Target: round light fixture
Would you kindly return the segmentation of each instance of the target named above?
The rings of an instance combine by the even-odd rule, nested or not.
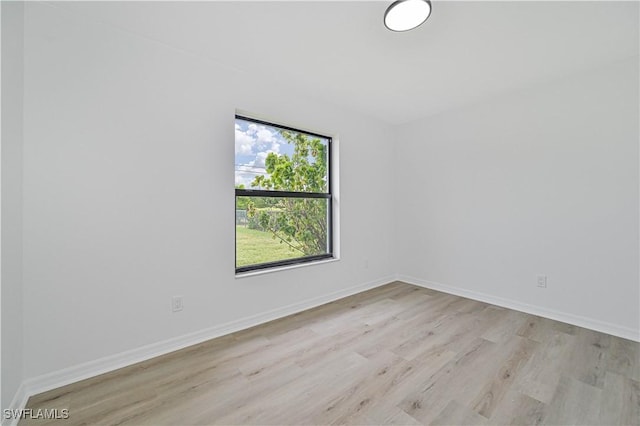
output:
[[[390,30],[398,32],[407,31],[417,27],[427,20],[431,12],[431,4],[430,0],[397,0],[389,6],[384,15],[384,24]]]

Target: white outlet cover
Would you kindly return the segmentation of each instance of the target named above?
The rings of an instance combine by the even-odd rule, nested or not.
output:
[[[176,312],[184,310],[183,309],[183,298],[180,296],[176,296],[172,297],[172,312]]]
[[[547,276],[545,275],[538,275],[537,278],[537,286],[540,287],[546,288],[547,286]]]

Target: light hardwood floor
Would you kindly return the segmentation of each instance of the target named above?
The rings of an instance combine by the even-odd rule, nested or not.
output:
[[[640,421],[640,343],[463,298],[397,282],[323,306],[32,397],[27,408],[68,409],[70,418],[56,422],[61,425],[196,425],[219,424],[476,424],[553,424],[638,425]],[[23,420],[19,425],[50,424],[44,421]]]

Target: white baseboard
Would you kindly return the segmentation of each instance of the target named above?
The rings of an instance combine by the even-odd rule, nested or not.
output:
[[[571,324],[635,341],[640,343],[640,330],[626,327],[594,319],[562,312],[495,296],[435,282],[399,274],[395,279],[411,284],[491,304],[538,316]]]
[[[390,276],[283,307],[199,331],[138,348],[25,380],[18,389],[8,409],[17,410],[24,409],[29,398],[40,393],[115,370],[215,338],[309,309],[398,280],[414,285],[447,293],[567,323],[640,342],[640,331],[593,319],[565,313],[448,285],[400,274],[394,276]],[[2,419],[2,426],[15,426],[18,419]]]
[[[21,409],[25,408],[28,398],[37,394],[115,370],[215,338],[245,329],[306,310],[355,294],[387,284],[395,280],[395,276],[389,276],[374,281],[344,289],[328,294],[227,323],[199,331],[102,358],[25,380],[15,398],[11,408]],[[15,423],[6,423],[11,426]]]
[[[23,382],[19,387],[14,396],[9,406],[4,409],[6,410],[10,410],[10,413],[16,413],[25,408],[27,401],[30,396],[27,392]],[[5,412],[3,409],[1,424],[3,426],[16,426],[21,418],[18,417],[13,417],[5,418]]]

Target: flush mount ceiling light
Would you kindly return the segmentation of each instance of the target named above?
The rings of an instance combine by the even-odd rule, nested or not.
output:
[[[384,25],[390,30],[398,32],[407,31],[417,27],[427,20],[431,12],[431,2],[428,0],[397,0],[389,6],[384,15]]]

